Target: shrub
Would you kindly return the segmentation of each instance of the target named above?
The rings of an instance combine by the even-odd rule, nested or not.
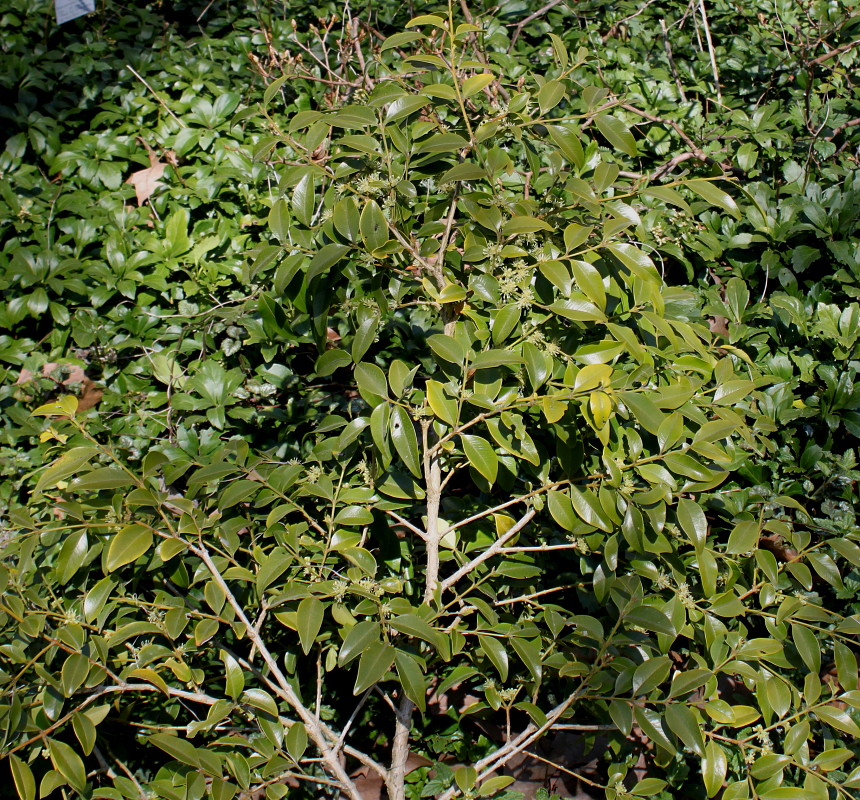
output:
[[[707,310],[733,325],[728,339],[709,331],[697,292],[668,286],[648,230],[670,204],[718,228],[739,211],[719,171],[651,184],[634,175],[642,139],[630,132],[622,98],[604,88],[591,54],[551,35],[547,69],[535,74],[492,16],[480,25],[427,14],[384,41],[361,67],[352,24],[324,29],[304,50],[320,69],[284,57],[258,108],[235,97],[187,108],[188,117],[239,110],[231,126],[254,150],[254,160],[236,152],[234,169],[271,182],[267,231],[246,265],[218,230],[227,271],[188,251],[239,204],[210,211],[200,201],[214,177],[184,174],[195,214],[174,205],[153,233],[143,232],[146,291],[116,282],[109,299],[129,291],[160,325],[158,336],[111,304],[128,346],[146,351],[121,379],[147,401],[147,427],[128,443],[129,415],[100,419],[63,396],[34,410],[51,463],[29,478],[29,507],[10,510],[11,537],[3,552],[3,651],[8,660],[5,746],[18,794],[27,800],[57,791],[95,797],[231,798],[237,794],[367,797],[383,783],[389,797],[515,796],[509,768],[524,755],[555,762],[611,797],[702,793],[732,798],[823,797],[840,786],[854,757],[857,617],[837,613],[828,593],[845,589],[837,559],[858,566],[860,550],[835,524],[825,530],[774,467],[767,492],[751,490],[763,463],[791,463],[771,441],[793,395],[760,344],[778,337],[740,326],[768,318],[740,279],[727,279]],[[170,272],[179,270],[196,307],[181,306],[179,323],[165,323]],[[301,108],[301,82],[325,84],[313,107]],[[836,425],[855,421],[836,403],[837,375],[827,405]],[[817,308],[817,326],[844,337],[832,311]],[[784,301],[782,320],[802,327],[804,311]],[[120,723],[140,731],[133,747],[116,740]],[[176,141],[210,141],[202,124]],[[835,481],[851,479],[852,463],[844,462]],[[583,758],[555,755],[575,743]],[[149,442],[156,421],[164,439]],[[203,310],[207,291],[220,301]]]

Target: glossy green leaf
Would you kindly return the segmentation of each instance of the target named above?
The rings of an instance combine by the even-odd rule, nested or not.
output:
[[[135,561],[151,549],[153,541],[153,534],[151,529],[143,525],[135,523],[126,526],[112,538],[109,545],[105,562],[105,568],[109,573],[120,567]]]
[[[479,436],[470,434],[461,434],[460,436],[464,452],[470,464],[491,484],[495,482],[498,472],[499,462],[493,446],[485,439]]]
[[[353,692],[356,696],[381,680],[393,664],[396,651],[393,646],[378,641],[374,641],[367,645],[359,657],[359,666],[356,681]]]

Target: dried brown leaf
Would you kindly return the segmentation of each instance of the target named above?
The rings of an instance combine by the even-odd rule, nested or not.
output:
[[[150,167],[140,170],[134,173],[127,179],[126,183],[134,186],[135,188],[138,205],[141,206],[146,202],[153,193],[158,185],[158,182],[165,170],[166,164],[157,160],[152,163]]]

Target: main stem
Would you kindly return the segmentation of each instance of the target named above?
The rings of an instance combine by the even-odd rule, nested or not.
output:
[[[424,459],[424,470],[426,490],[427,523],[425,539],[426,545],[426,564],[424,602],[431,603],[438,583],[440,566],[439,553],[441,537],[438,524],[441,499],[441,468],[439,462],[439,452],[431,449],[430,436],[432,421],[424,418],[422,424]]]
[[[409,751],[409,740],[412,715],[415,705],[404,693],[396,713],[396,723],[392,749],[392,759],[386,783],[389,800],[405,800],[405,781]]]

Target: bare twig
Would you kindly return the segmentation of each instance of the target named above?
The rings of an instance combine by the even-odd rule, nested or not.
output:
[[[681,100],[686,103],[687,100],[674,59],[665,22],[661,17],[660,23],[664,46],[671,72],[675,81]]]
[[[516,24],[514,33],[507,52],[511,52],[524,27],[535,20],[547,13],[556,6],[563,2],[563,0],[549,0],[551,1]]]
[[[817,66],[855,47],[860,43],[860,38],[844,45],[832,49],[809,62],[808,66]]]
[[[422,530],[405,519],[394,511],[385,508],[385,513],[394,519],[400,524],[406,527],[421,538],[426,540],[426,533]]]
[[[450,576],[441,582],[440,586],[443,591],[454,585],[457,581],[483,562],[501,552],[504,548],[504,544],[521,531],[535,515],[536,511],[530,508],[523,517],[482,553],[474,558]]]
[[[182,128],[186,128],[187,126],[169,107],[167,104],[141,75],[133,69],[130,65],[126,65],[126,67],[150,92],[155,98],[164,108],[168,113]]]
[[[846,129],[860,125],[860,117],[859,117],[841,124],[834,129],[831,135],[825,137],[825,140],[831,141],[839,135]]]
[[[706,11],[704,0],[699,0],[699,8],[703,23],[714,79],[717,101],[722,104],[719,76],[716,59],[715,52]]]
[[[620,29],[623,25],[641,14],[651,5],[658,0],[649,0],[640,6],[638,10],[632,14],[612,24],[607,33],[601,37],[604,42],[610,38],[614,38],[618,33]]]

